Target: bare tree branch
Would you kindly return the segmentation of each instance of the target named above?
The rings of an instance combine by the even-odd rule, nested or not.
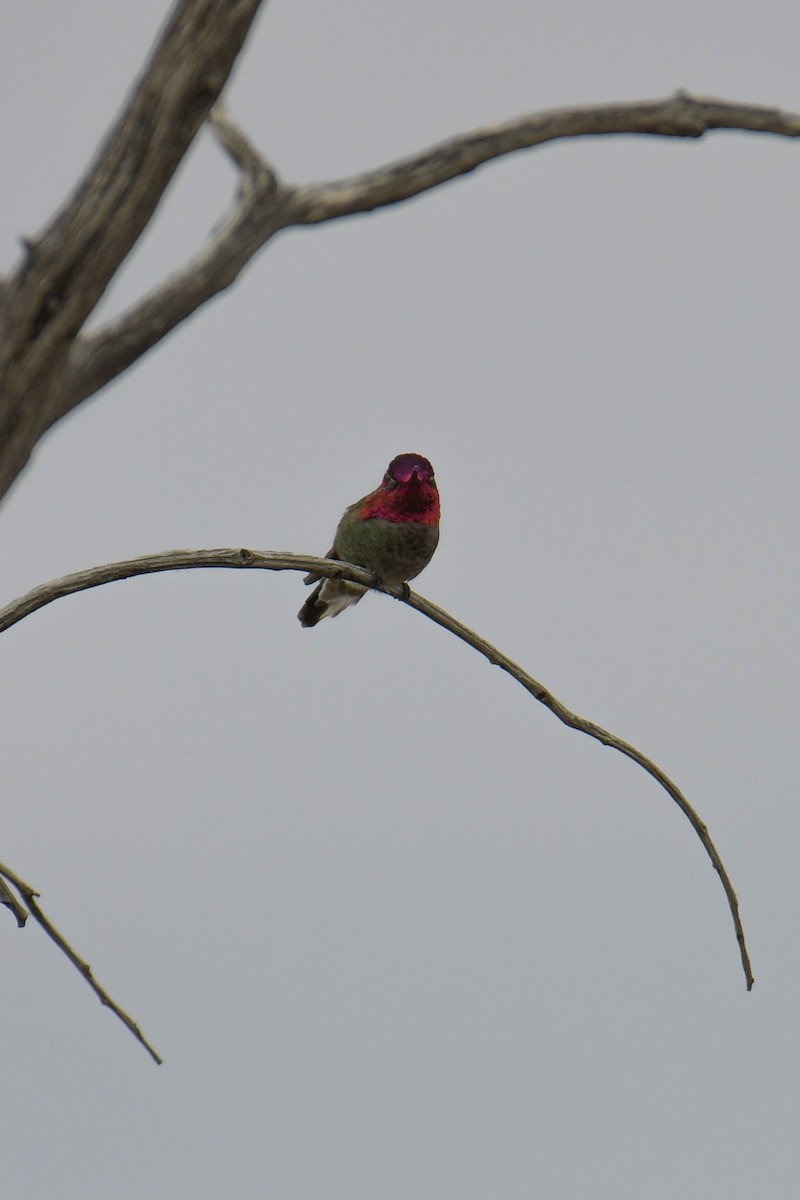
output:
[[[294,226],[316,224],[402,202],[470,172],[492,159],[566,138],[619,134],[696,138],[718,128],[796,137],[800,134],[800,116],[776,109],[693,97],[681,92],[666,100],[557,109],[518,118],[504,124],[460,135],[412,156],[350,178],[308,186],[284,184],[243,133],[218,106],[210,118],[212,131],[241,174],[241,186],[234,209],[201,253],[140,302],[95,333],[76,342],[49,417],[50,425],[131,365],[197,309],[232,284],[254,256],[279,230]]]
[[[0,610],[0,631],[6,630],[37,610],[67,595],[138,575],[191,568],[251,568],[277,571],[294,570],[330,577],[345,578],[369,587],[376,587],[373,575],[362,568],[334,560],[308,557],[289,553],[227,548],[201,551],[177,550],[99,566],[44,583]],[[405,602],[456,636],[510,675],[566,725],[582,732],[633,760],[655,779],[688,818],[720,878],[730,908],[748,991],[752,988],[754,981],[736,894],[727,872],[705,824],[677,786],[654,762],[635,747],[594,723],[573,713],[546,688],[498,649],[436,605],[404,587],[380,586],[376,589]]]
[[[39,893],[8,867],[0,862],[0,877],[13,885],[21,896],[28,911],[73,964],[97,995],[102,1005],[107,1007],[114,1013],[145,1048],[156,1063],[161,1066],[163,1060],[144,1036],[136,1023],[110,996],[95,978],[91,966],[76,953],[71,946],[43,912],[38,903]],[[2,886],[4,893],[9,891],[4,881]],[[24,924],[24,920],[18,920],[18,924]]]
[[[24,259],[3,291],[0,322],[0,496],[4,493],[26,462],[35,443],[52,421],[52,392],[64,369],[74,340],[151,217],[165,189],[227,79],[259,7],[261,0],[180,0],[128,102],[75,191],[39,238],[26,241]]]
[[[401,202],[472,171],[492,159],[560,139],[619,134],[688,138],[699,138],[711,130],[722,129],[769,133],[790,137],[800,136],[800,116],[777,109],[699,98],[680,92],[665,100],[556,109],[517,118],[503,124],[461,135],[410,157],[348,179],[296,189],[291,209],[292,224],[317,223]]]

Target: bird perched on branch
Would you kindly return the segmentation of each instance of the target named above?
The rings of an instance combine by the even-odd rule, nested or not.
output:
[[[364,567],[375,575],[377,582],[389,585],[400,585],[417,576],[429,562],[438,544],[440,507],[438,491],[431,462],[418,454],[406,453],[393,458],[379,487],[347,508],[337,528],[332,547],[326,557]],[[319,583],[297,615],[303,627],[314,627],[324,616],[336,616],[347,607],[358,602],[368,589],[349,581],[322,577],[313,572],[304,577],[305,584]]]

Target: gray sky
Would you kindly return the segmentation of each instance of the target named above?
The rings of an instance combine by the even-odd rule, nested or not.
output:
[[[158,1069],[36,928],[0,922],[4,1187],[39,1199],[526,1200],[532,1196],[619,1200],[794,1200],[800,1187],[797,916],[800,909],[798,755],[798,146],[772,138],[721,133],[697,144],[623,138],[551,146],[495,164],[403,207],[278,238],[235,287],[49,436],[0,513],[4,600],[63,572],[159,549],[239,545],[323,554],[344,506],[377,484],[393,454],[416,450],[434,461],[443,502],[442,543],[417,587],[510,653],[572,707],[642,747],[677,780],[709,825],[739,893],[757,984],[747,995],[723,891],[688,822],[634,764],[564,728],[508,678],[412,611],[379,596],[310,632],[295,621],[305,591],[297,574],[198,572],[136,580],[63,600],[2,636],[0,702],[4,768],[2,858],[42,890],[42,904],[166,1058]],[[364,169],[474,126],[559,104],[660,97],[678,88],[797,109],[798,11],[794,3],[570,4],[275,0],[260,18],[227,96],[232,113],[288,180],[316,180]],[[163,0],[123,5],[32,2],[3,12],[3,270],[66,195],[121,103],[167,9]],[[110,315],[185,260],[225,210],[235,181],[227,163],[204,134],[100,315]]]

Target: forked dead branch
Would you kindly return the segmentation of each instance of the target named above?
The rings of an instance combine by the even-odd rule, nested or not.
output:
[[[24,468],[38,439],[60,419],[117,377],[208,301],[225,290],[277,232],[292,227],[315,225],[399,203],[468,173],[498,157],[568,138],[620,135],[698,138],[717,128],[792,137],[800,136],[800,116],[777,109],[688,96],[681,92],[664,100],[557,109],[516,118],[499,125],[466,133],[407,157],[352,177],[311,185],[286,184],[219,106],[211,112],[257,10],[258,0],[217,6],[210,0],[183,0],[125,108],[75,192],[39,237],[23,239],[24,256],[13,275],[0,280],[0,498]],[[239,172],[238,198],[198,255],[135,304],[90,335],[81,332],[103,294],[136,243],[206,115],[210,113],[211,130]],[[217,27],[216,61],[204,33],[209,21]]]
[[[99,566],[44,583],[0,610],[0,632],[5,631],[36,611],[64,596],[135,576],[195,568],[222,568],[314,572],[322,576],[344,578],[369,587],[375,586],[373,577],[365,569],[329,559],[241,548],[228,548],[212,550],[182,550],[166,552]],[[533,697],[548,708],[560,721],[630,758],[652,776],[679,807],[690,822],[720,878],[732,917],[747,987],[750,991],[754,981],[737,899],[730,877],[703,821],[675,783],[643,752],[600,726],[572,712],[544,686],[503,653],[437,605],[403,587],[378,586],[380,590],[409,605],[469,645],[520,683]],[[102,1000],[129,1028],[157,1062],[162,1061],[133,1021],[96,982],[88,964],[83,961],[43,914],[36,901],[37,893],[11,870],[0,864],[0,877],[18,893],[22,903],[69,958]],[[19,908],[0,890],[0,902],[13,909],[21,925]]]
[[[696,97],[680,92],[663,100],[555,109],[518,117],[498,125],[461,134],[418,153],[352,177],[309,185],[294,185],[284,181],[218,102],[208,120],[213,134],[240,174],[238,192],[231,210],[198,255],[132,307],[89,336],[77,337],[65,371],[55,387],[48,427],[110,382],[208,301],[232,285],[251,260],[279,231],[292,227],[315,225],[401,203],[467,174],[497,158],[567,138],[623,135],[697,139],[718,128],[790,137],[800,137],[800,116],[773,108]]]

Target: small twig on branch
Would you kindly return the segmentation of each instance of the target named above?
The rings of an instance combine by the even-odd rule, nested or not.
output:
[[[20,902],[2,878],[0,878],[0,904],[10,909],[14,914],[16,918],[18,927],[22,927],[27,923],[28,912]]]
[[[250,568],[276,571],[291,570],[314,573],[321,576],[346,578],[369,587],[375,587],[373,575],[364,569],[334,560],[284,553],[228,548],[213,550],[179,550],[103,565],[56,579],[39,586],[0,610],[0,633],[39,609],[66,595],[139,575],[192,568]],[[727,872],[705,824],[678,787],[653,761],[636,748],[600,726],[573,713],[546,688],[498,649],[436,605],[404,587],[379,586],[380,590],[406,603],[456,636],[513,677],[537,700],[548,708],[560,721],[628,757],[650,774],[668,794],[689,820],[721,880],[733,921],[748,991],[752,988],[754,981],[736,894]]]
[[[208,123],[218,143],[241,173],[240,194],[242,205],[260,205],[270,193],[277,190],[280,184],[277,174],[256,149],[243,132],[230,117],[225,102],[220,98],[209,115]]]
[[[161,1065],[163,1060],[144,1036],[136,1023],[111,997],[95,978],[90,965],[78,955],[41,909],[38,903],[39,893],[8,867],[0,862],[0,876],[16,888],[23,900],[28,911],[47,934],[57,945],[85,979],[100,1000],[101,1004],[109,1008],[144,1047],[156,1063]],[[2,887],[7,890],[5,882]]]

